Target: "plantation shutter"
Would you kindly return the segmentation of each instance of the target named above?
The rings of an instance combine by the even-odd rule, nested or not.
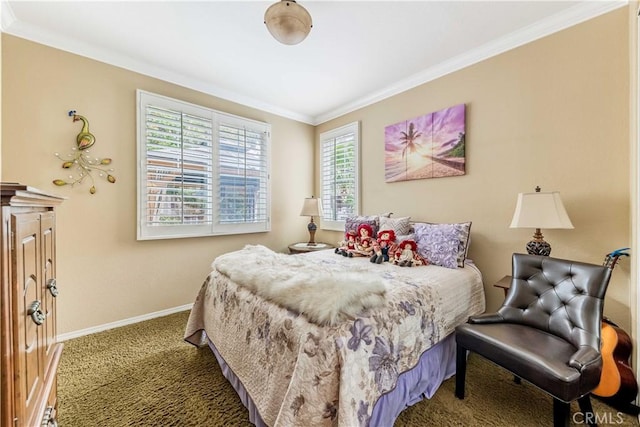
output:
[[[321,143],[321,195],[323,206],[323,225],[325,220],[329,226],[324,228],[333,228],[340,229],[344,227],[342,223],[347,217],[358,214],[359,203],[358,166],[359,134],[358,122],[322,134],[320,139]]]
[[[212,120],[152,105],[146,105],[145,125],[146,139],[146,201],[144,208],[147,226],[198,224],[211,224],[212,220]]]
[[[257,223],[265,223],[268,219],[268,157],[266,140],[268,135],[265,126],[252,126],[237,120],[232,117],[221,117],[219,125],[219,135],[218,176],[219,180],[217,197],[218,203],[218,216],[220,224]]]
[[[247,233],[266,231],[270,228],[269,159],[270,125],[223,113],[138,90],[138,240]]]

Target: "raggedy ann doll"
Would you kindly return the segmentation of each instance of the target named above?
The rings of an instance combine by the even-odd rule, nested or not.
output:
[[[378,232],[378,237],[373,246],[374,250],[374,254],[371,256],[370,261],[378,264],[389,261],[389,252],[390,248],[394,245],[395,241],[395,234],[394,230],[382,230]]]
[[[335,249],[335,253],[347,257],[353,257],[352,251],[356,250],[356,239],[357,235],[355,231],[351,230],[345,233],[345,240],[339,243],[339,246]]]
[[[405,240],[400,243],[394,254],[393,264],[401,266],[417,266],[426,264],[424,260],[417,252],[417,245],[415,241],[408,239],[410,240]]]
[[[349,252],[352,256],[369,257],[373,254],[373,245],[374,241],[372,237],[373,231],[372,227],[368,224],[360,224],[357,229],[356,246],[355,250],[350,250]]]

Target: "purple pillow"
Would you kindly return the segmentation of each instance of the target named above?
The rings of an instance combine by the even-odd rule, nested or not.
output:
[[[464,263],[468,246],[471,222],[464,223],[445,224],[419,223],[414,224],[414,229],[418,253],[432,264],[454,269],[460,267],[464,267]]]

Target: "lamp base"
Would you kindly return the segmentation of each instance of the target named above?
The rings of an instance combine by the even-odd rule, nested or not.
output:
[[[526,245],[527,253],[531,255],[549,256],[551,252],[551,248],[550,244],[543,240],[531,240]]]
[[[311,217],[311,221],[308,225],[309,236],[309,241],[306,246],[316,246],[315,237],[315,235],[317,227],[315,223],[313,221],[313,217]]]

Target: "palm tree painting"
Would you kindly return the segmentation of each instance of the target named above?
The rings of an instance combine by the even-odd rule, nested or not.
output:
[[[445,109],[385,127],[385,182],[395,182],[408,180],[465,175],[465,104],[459,104]]]

